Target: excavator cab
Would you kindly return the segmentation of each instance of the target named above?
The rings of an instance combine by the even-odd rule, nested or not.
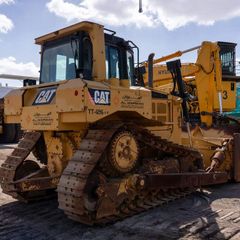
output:
[[[235,64],[236,56],[235,54],[236,50],[235,50],[237,45],[236,43],[226,42],[219,42],[221,41],[217,42],[217,43],[220,48],[220,56],[222,67],[222,75],[225,76],[225,75],[230,76],[236,76],[235,68],[236,68]]]
[[[232,111],[237,112],[235,111],[239,111],[237,107],[238,96],[236,99],[237,91],[237,83],[240,82],[240,77],[236,75],[236,48],[237,44],[236,43],[226,42],[222,42],[218,41],[217,44],[220,48],[219,55],[221,61],[222,79],[222,90],[223,108],[224,112],[228,115],[228,114],[232,115]],[[218,110],[218,101],[216,97],[215,96],[214,103],[214,108]]]
[[[222,66],[222,70],[223,90],[223,98],[227,100],[229,100],[230,105],[234,104],[234,108],[232,108],[232,111],[227,111],[229,112],[225,113],[229,117],[239,119],[240,115],[239,88],[236,84],[240,82],[240,77],[236,75],[236,50],[235,50],[237,45],[236,43],[224,42],[218,42],[218,46],[220,47],[220,55]]]

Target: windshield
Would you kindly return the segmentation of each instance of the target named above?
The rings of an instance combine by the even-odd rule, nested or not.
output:
[[[78,43],[76,42],[72,43],[70,42],[66,42],[55,46],[53,46],[45,48],[43,54],[42,58],[41,79],[41,83],[56,82],[56,81],[67,80],[76,78],[76,67],[78,68],[78,61],[76,58],[76,51],[78,51]],[[75,66],[74,56],[75,54],[76,64],[77,66]]]

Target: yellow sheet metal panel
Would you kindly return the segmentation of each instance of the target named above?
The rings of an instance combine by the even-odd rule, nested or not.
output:
[[[13,90],[5,96],[4,106],[5,122],[8,123],[12,123],[13,117],[10,121],[10,116],[18,116],[20,115],[22,111],[23,97],[24,90],[18,89],[20,90],[15,89],[17,90]],[[15,123],[19,123],[20,122],[13,122]],[[18,118],[16,118],[16,121],[17,121]]]
[[[54,105],[46,105],[38,106],[34,105],[36,106],[30,106],[24,107],[21,116],[21,124],[23,129],[30,130],[54,130],[52,131],[58,130],[58,125],[59,121],[57,112],[56,111],[56,106]]]
[[[84,91],[84,87],[85,83],[79,79],[75,79],[67,81],[65,83],[58,86],[56,93],[56,104],[57,112],[75,112],[84,111],[85,106],[84,105],[85,100]]]
[[[59,116],[59,121],[61,126],[63,126],[63,124],[72,123],[86,123],[87,121],[87,112],[85,111],[83,112],[70,112],[60,113]]]
[[[5,115],[4,118],[5,123],[9,124],[13,123],[13,124],[17,123],[21,123],[21,115]]]
[[[222,81],[222,87],[223,91],[222,92],[223,110],[226,111],[231,111],[235,109],[236,107],[236,89],[237,91],[236,82],[234,81]],[[214,109],[219,110],[219,103],[217,93],[215,90],[214,101]]]
[[[93,122],[99,120],[117,112],[121,113],[121,112],[125,111],[126,112],[130,112],[138,114],[145,118],[150,119],[152,118],[151,99],[151,91],[141,87],[136,87],[131,89],[127,89],[122,87],[117,88],[108,86],[106,84],[96,83],[98,84],[88,82],[88,88],[85,90],[87,110],[87,122]]]
[[[62,29],[50,33],[39,37],[35,39],[35,43],[38,44],[42,45],[43,44],[47,41],[50,41],[58,39],[71,34],[77,31],[79,31],[79,29],[85,30],[86,31],[90,31],[93,27],[95,25],[102,26],[100,25],[92,22],[84,21],[83,22],[77,23]]]

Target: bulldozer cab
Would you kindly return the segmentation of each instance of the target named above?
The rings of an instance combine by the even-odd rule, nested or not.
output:
[[[129,80],[130,84],[133,83],[134,78],[133,73],[134,68],[133,51],[128,42],[119,37],[115,36],[115,32],[108,30],[105,33],[102,26],[86,22],[75,25],[75,32],[74,30],[74,26],[68,30],[68,35],[64,36],[62,31],[57,32],[55,38],[51,38],[51,34],[36,39],[36,43],[42,44],[41,70],[40,75],[40,83],[46,83],[79,78],[87,80],[94,80],[98,81],[114,79],[123,80]],[[96,71],[98,65],[102,66],[100,70]]]

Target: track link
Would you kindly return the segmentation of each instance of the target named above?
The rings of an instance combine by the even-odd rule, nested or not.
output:
[[[174,143],[165,139],[163,139],[159,136],[152,134],[150,130],[144,128],[138,127],[134,125],[130,125],[131,128],[134,132],[137,137],[139,141],[150,147],[152,147],[162,152],[171,154],[175,155],[179,157],[185,157],[194,159],[199,162],[200,165],[201,165],[202,161],[202,156],[199,151],[196,150],[192,148]],[[200,167],[204,168],[202,167],[204,166],[200,166]]]
[[[109,129],[104,129],[91,129],[81,143],[80,148],[77,150],[65,169],[60,179],[57,190],[58,192],[59,208],[63,210],[68,217],[74,220],[88,225],[97,224],[103,224],[116,221],[135,214],[157,206],[186,195],[195,190],[192,189],[174,189],[143,192],[139,191],[139,194],[136,195],[123,202],[118,208],[117,212],[113,212],[110,216],[97,218],[94,210],[94,206],[91,207],[91,203],[85,201],[86,190],[88,187],[88,180],[90,175],[105,152],[112,137],[118,130],[118,128]],[[190,148],[167,141],[155,136],[149,131],[143,128],[127,124],[129,125],[121,126],[122,129],[126,128],[131,130],[140,142],[146,145],[165,153],[170,153],[176,155],[176,156],[201,162],[202,158],[199,152]]]
[[[77,216],[82,216],[78,218],[82,218],[85,213],[84,202],[83,195],[84,197],[84,191],[89,175],[100,159],[110,140],[113,135],[118,129],[113,129],[109,130],[89,130],[87,135],[82,141],[79,149],[77,150],[65,169],[60,179],[57,190],[58,194],[59,208],[64,210],[65,214],[71,218],[73,218],[77,213]]]
[[[0,168],[0,179],[1,185],[3,192],[13,197],[14,198],[21,200],[26,201],[26,199],[23,199],[22,195],[18,193],[18,192],[13,182],[16,180],[15,177],[17,169],[18,169],[31,152],[34,147],[39,139],[41,135],[41,133],[37,132],[26,132],[24,136],[20,141],[17,146],[13,151],[7,158]]]

